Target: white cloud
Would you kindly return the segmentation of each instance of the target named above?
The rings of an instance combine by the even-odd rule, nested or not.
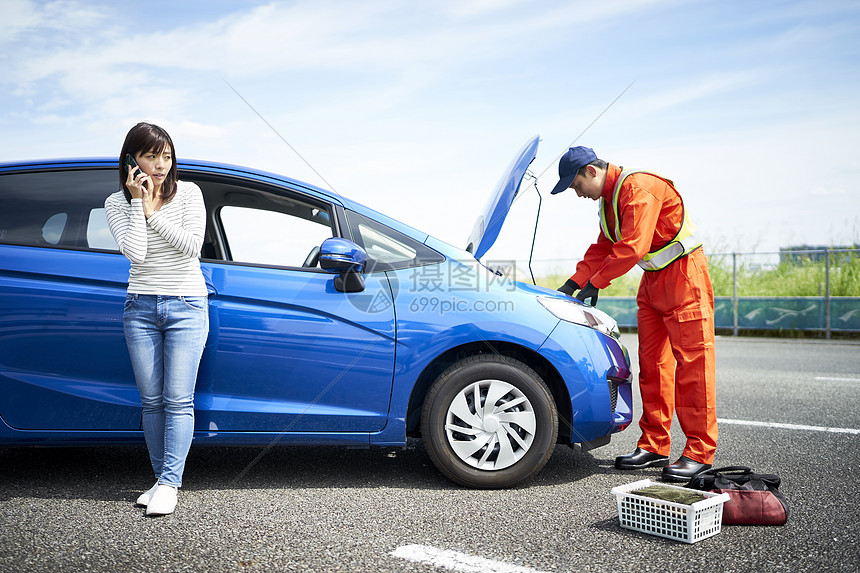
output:
[[[745,90],[762,84],[767,81],[767,72],[758,69],[736,70],[714,73],[707,73],[697,76],[685,76],[679,79],[681,83],[675,86],[669,85],[653,94],[649,93],[641,97],[636,98],[628,108],[628,115],[645,115],[663,112],[699,102],[711,100],[732,94],[740,90]]]
[[[846,189],[842,188],[832,188],[816,187],[811,190],[811,195],[818,196],[823,196],[844,195],[848,193]]]
[[[193,20],[157,17],[162,11],[129,10],[121,3],[4,1],[0,23],[0,123],[8,141],[0,143],[1,158],[114,154],[127,129],[142,118],[161,124],[172,133],[181,156],[244,164],[294,176],[324,186],[315,169],[339,192],[461,246],[501,171],[521,144],[536,131],[544,136],[533,171],[544,174],[538,184],[545,194],[536,257],[578,257],[597,234],[594,208],[573,198],[548,196],[556,171],[555,158],[635,76],[638,81],[580,140],[608,159],[662,171],[681,185],[701,225],[719,243],[777,245],[782,232],[798,237],[806,218],[860,211],[855,184],[860,161],[851,151],[860,122],[855,102],[859,66],[821,55],[852,54],[832,49],[857,29],[856,18],[826,25],[803,3],[790,5],[778,15],[752,5],[653,1],[584,3],[470,0],[426,3],[344,2],[236,3],[236,10],[196,16]],[[495,252],[527,258],[537,200],[533,190],[516,204]],[[797,177],[800,147],[835,165],[811,192]],[[226,79],[314,168],[307,167],[220,78]],[[683,27],[707,12],[723,19],[701,23],[695,34]],[[832,21],[847,9],[827,4],[824,19]],[[811,72],[830,76],[828,83],[802,81]],[[817,199],[810,206],[796,198],[804,193]]]
[[[2,8],[2,20],[0,20],[0,44],[25,41],[32,41],[34,33],[52,32],[51,36],[65,38],[67,34],[76,34],[79,30],[89,28],[102,20],[102,15],[96,10],[83,3],[63,0],[48,2],[37,2],[33,0],[4,0]]]

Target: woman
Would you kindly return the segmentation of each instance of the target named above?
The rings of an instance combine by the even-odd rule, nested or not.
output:
[[[165,130],[152,124],[139,123],[128,132],[120,154],[119,170],[121,190],[109,196],[105,203],[108,224],[121,252],[131,263],[123,320],[124,332],[142,404],[142,426],[152,466],[157,479],[156,484],[138,498],[137,503],[146,507],[146,515],[161,515],[173,513],[194,428],[193,396],[198,367],[208,332],[207,290],[198,259],[205,231],[205,208],[201,191],[194,183],[178,181],[173,142]]]

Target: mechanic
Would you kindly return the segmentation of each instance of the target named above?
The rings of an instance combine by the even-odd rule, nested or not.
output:
[[[577,265],[575,273],[558,290],[566,294],[596,305],[599,291],[638,264],[644,271],[637,297],[637,319],[639,350],[639,381],[643,410],[640,421],[641,435],[634,453],[616,457],[615,467],[624,470],[663,467],[661,477],[667,481],[686,481],[695,474],[710,468],[715,454],[718,432],[715,408],[715,350],[713,289],[704,252],[694,234],[695,228],[686,215],[683,201],[671,180],[644,170],[627,170],[599,159],[591,148],[580,146],[571,148],[559,159],[559,181],[552,191],[553,195],[572,187],[579,197],[599,201],[601,233]],[[670,431],[674,412],[687,439],[681,458],[669,465],[671,440]]]

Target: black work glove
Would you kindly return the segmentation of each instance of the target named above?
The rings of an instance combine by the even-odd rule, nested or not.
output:
[[[563,293],[569,296],[573,296],[573,293],[581,288],[577,283],[570,279],[568,279],[562,286],[557,289],[558,291]]]
[[[591,305],[596,307],[598,296],[599,289],[592,284],[589,280],[584,287],[580,291],[576,298],[584,303],[586,299],[591,299]]]

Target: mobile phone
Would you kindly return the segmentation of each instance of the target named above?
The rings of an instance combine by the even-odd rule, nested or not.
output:
[[[134,168],[139,167],[139,166],[134,158],[131,154],[127,154],[125,158],[125,161],[127,165],[129,173],[130,172],[132,172]]]
[[[139,165],[131,154],[127,154],[125,160],[128,168],[128,172],[131,173],[135,168],[139,168],[139,173],[144,174],[143,170],[139,166]],[[142,184],[144,187],[148,189],[147,185],[145,181],[143,181]]]

